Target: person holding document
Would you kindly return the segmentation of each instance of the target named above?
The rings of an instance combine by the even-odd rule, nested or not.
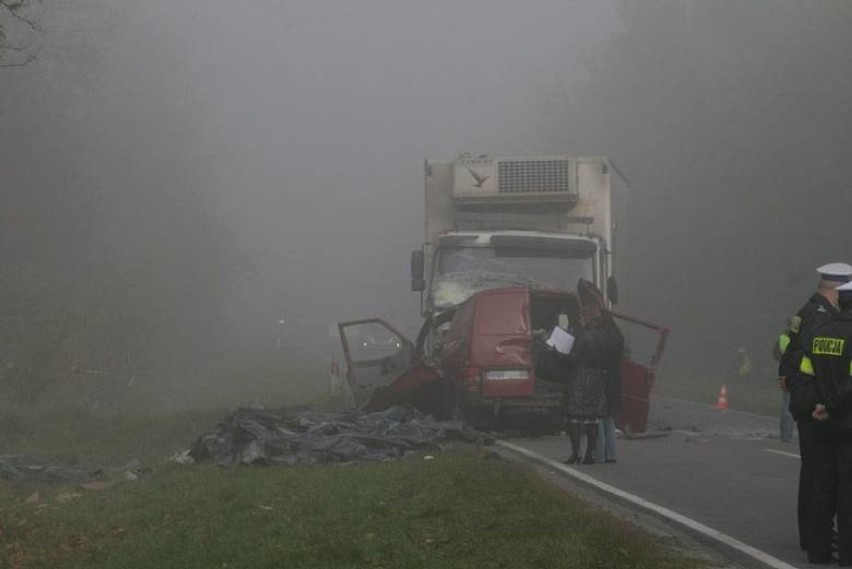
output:
[[[568,354],[562,356],[563,362],[569,366],[566,409],[571,445],[571,456],[564,462],[571,464],[580,462],[582,434],[586,434],[586,445],[582,463],[592,465],[595,461],[595,450],[599,421],[605,414],[605,390],[607,386],[607,374],[614,352],[619,354],[623,348],[623,339],[620,333],[614,334],[610,322],[611,318],[601,295],[597,288],[590,282],[581,280],[578,286],[580,305],[579,325]]]

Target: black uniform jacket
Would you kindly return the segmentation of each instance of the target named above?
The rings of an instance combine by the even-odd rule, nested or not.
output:
[[[811,412],[819,396],[813,376],[807,375],[800,371],[800,366],[805,350],[819,329],[831,322],[837,317],[838,311],[825,297],[816,292],[798,312],[791,322],[789,333],[790,337],[790,344],[781,358],[779,365],[779,375],[786,377],[786,383],[791,395],[790,410],[797,421],[811,419]]]
[[[821,403],[825,405],[829,415],[829,423],[832,427],[848,430],[852,429],[852,366],[852,311],[844,311],[833,321],[819,329],[805,350],[813,365],[816,389]]]

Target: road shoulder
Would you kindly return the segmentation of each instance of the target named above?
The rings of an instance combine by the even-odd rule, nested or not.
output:
[[[565,491],[579,497],[598,508],[628,522],[655,537],[661,546],[675,554],[696,559],[706,563],[708,567],[717,567],[726,569],[785,567],[758,562],[751,558],[746,558],[704,535],[698,534],[670,520],[620,499],[547,464],[547,457],[541,456],[541,460],[522,455],[498,442],[493,448],[498,454],[508,460],[526,464],[535,470],[541,477]]]

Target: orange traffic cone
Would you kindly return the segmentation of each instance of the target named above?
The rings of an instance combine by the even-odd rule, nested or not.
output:
[[[727,391],[726,385],[722,384],[715,406],[715,408],[725,412],[728,408]]]

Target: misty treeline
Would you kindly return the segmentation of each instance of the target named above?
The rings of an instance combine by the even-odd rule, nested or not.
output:
[[[206,377],[220,364],[227,341],[226,295],[246,269],[226,219],[221,215],[207,166],[197,150],[192,119],[155,97],[156,87],[141,95],[137,84],[110,92],[100,103],[96,120],[75,103],[74,86],[97,77],[97,54],[90,54],[94,60],[47,75],[22,75],[28,68],[0,70],[0,188],[0,398],[21,403],[56,401],[116,405],[138,396],[139,390],[184,377]],[[61,90],[50,84],[60,76]],[[83,74],[76,82],[67,77]]]
[[[99,156],[105,163],[81,165],[73,161],[55,132],[21,132],[18,146],[1,158],[0,162],[26,163],[37,157],[49,161],[50,169],[31,164],[26,184],[16,185],[15,180],[3,179],[5,204],[0,211],[0,351],[2,385],[19,401],[36,401],[62,383],[67,391],[85,393],[88,387],[111,392],[108,398],[130,392],[122,386],[159,380],[170,375],[207,373],[216,366],[227,326],[223,304],[228,284],[236,278],[235,259],[227,239],[228,228],[219,217],[204,190],[203,180],[195,179],[186,162],[187,150],[178,144],[163,145],[150,152],[129,152],[117,163],[106,153]],[[105,187],[91,171],[121,169],[105,178],[117,185]]]
[[[843,1],[800,2],[792,0],[769,2],[653,0],[620,4],[616,13],[620,21],[604,51],[587,56],[587,83],[580,94],[564,77],[557,77],[542,110],[543,117],[562,117],[541,127],[554,147],[612,156],[631,181],[633,311],[674,325],[673,339],[665,358],[679,373],[707,375],[731,369],[737,348],[745,347],[755,364],[763,364],[761,381],[774,376],[771,345],[785,322],[815,288],[815,266],[832,261],[852,262],[848,218],[852,203],[852,108],[849,104],[852,82],[852,3]]]
[[[160,381],[168,376],[209,373],[217,364],[227,327],[223,304],[227,288],[237,278],[235,254],[229,243],[227,224],[220,218],[188,156],[192,151],[171,137],[154,147],[130,148],[134,140],[115,140],[95,156],[94,162],[80,164],[68,152],[68,133],[20,129],[15,138],[18,144],[0,158],[6,176],[0,218],[0,353],[2,386],[19,401],[31,402],[52,394],[55,388],[85,396],[113,399],[134,391],[124,388],[138,382]],[[176,126],[168,116],[147,125],[170,133]],[[28,164],[25,184],[16,184],[15,174],[21,164]]]
[[[785,319],[808,296],[818,263],[852,259],[846,219],[852,203],[852,105],[852,3],[845,0],[703,1],[668,0],[612,1],[612,18],[595,18],[597,45],[571,43],[599,0],[549,5],[553,27],[538,19],[520,22],[510,44],[524,67],[548,66],[519,74],[516,63],[495,65],[477,35],[519,14],[508,0],[474,16],[477,25],[408,34],[432,8],[368,2],[343,9],[306,2],[234,12],[227,3],[180,5],[80,0],[70,3],[0,0],[0,56],[8,65],[38,55],[23,66],[0,69],[0,389],[21,402],[189,375],[205,376],[230,342],[225,299],[249,272],[237,238],[252,238],[264,251],[264,298],[250,306],[253,320],[271,328],[281,312],[322,313],[315,324],[323,331],[341,312],[354,317],[389,311],[416,313],[417,298],[406,291],[406,257],[422,230],[420,161],[426,156],[449,158],[462,150],[516,154],[559,152],[610,156],[632,182],[630,312],[675,327],[664,365],[676,364],[678,374],[730,368],[728,361],[742,346],[771,373],[770,347]],[[218,202],[222,194],[261,221],[236,235]],[[561,50],[584,53],[582,70],[551,55]],[[503,121],[520,116],[535,116],[516,138]],[[564,46],[524,41],[531,33],[567,38]],[[21,14],[51,33],[41,34],[9,12],[20,3]],[[435,42],[443,36],[467,59]],[[245,302],[230,310],[249,312]]]

